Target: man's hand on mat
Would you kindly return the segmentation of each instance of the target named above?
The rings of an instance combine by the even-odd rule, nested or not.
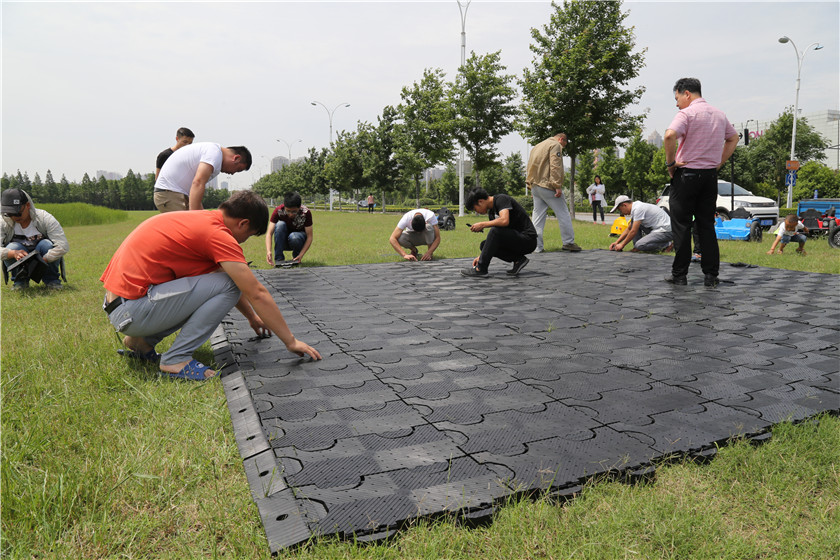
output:
[[[271,336],[271,332],[257,315],[255,317],[249,320],[249,325],[260,338],[268,338]]]
[[[292,343],[286,345],[287,350],[298,355],[298,356],[309,355],[314,360],[321,360],[322,358],[319,352],[304,342],[294,339]]]

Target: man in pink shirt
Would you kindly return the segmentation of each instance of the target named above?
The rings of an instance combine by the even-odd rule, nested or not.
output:
[[[686,277],[691,261],[691,221],[695,221],[701,249],[701,268],[704,274],[704,286],[717,287],[720,261],[719,250],[714,227],[717,193],[718,171],[734,152],[738,139],[738,134],[723,112],[710,105],[702,98],[700,81],[694,78],[682,78],[677,81],[673,89],[677,106],[680,110],[666,131],[664,141],[667,169],[672,178],[669,203],[675,252],[671,276],[665,278],[667,282],[679,285],[687,285]]]

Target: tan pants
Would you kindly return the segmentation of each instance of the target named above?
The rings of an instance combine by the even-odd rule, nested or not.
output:
[[[161,213],[175,211],[189,210],[189,197],[181,193],[170,191],[162,190],[154,192],[153,200],[156,207]]]

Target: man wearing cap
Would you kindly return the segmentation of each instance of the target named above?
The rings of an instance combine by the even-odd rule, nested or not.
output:
[[[621,251],[632,240],[634,244],[633,252],[656,252],[667,249],[671,244],[672,240],[671,223],[670,218],[664,210],[652,204],[631,200],[628,196],[622,195],[617,198],[611,212],[619,211],[622,216],[630,216],[630,226],[624,230],[616,241],[609,246],[610,251]]]
[[[161,213],[182,210],[203,210],[202,203],[207,183],[221,172],[232,174],[250,169],[252,157],[248,149],[243,146],[222,147],[218,144],[209,142],[189,144],[177,150],[166,160],[155,183],[154,192],[154,203]]]
[[[701,258],[701,267],[704,274],[704,286],[717,287],[720,262],[719,249],[714,227],[717,195],[718,171],[733,153],[738,141],[738,134],[723,112],[711,106],[702,98],[700,81],[694,78],[682,78],[677,81],[673,88],[674,96],[679,111],[666,131],[663,146],[665,150],[667,170],[672,178],[669,203],[675,250],[671,275],[664,280],[675,285],[686,285],[688,271],[692,257],[690,232],[694,221],[700,242]]]
[[[569,142],[565,133],[559,133],[535,145],[530,153],[527,167],[526,186],[531,189],[534,204],[532,218],[537,234],[537,247],[535,252],[539,253],[543,251],[543,234],[548,208],[552,209],[557,219],[560,230],[563,251],[578,252],[582,249],[574,243],[574,232],[571,216],[562,190],[564,178],[563,149]]]
[[[59,222],[48,212],[36,209],[30,195],[18,187],[2,191],[2,224],[0,224],[0,234],[2,245],[0,256],[7,268],[33,251],[37,251],[47,265],[42,277],[45,286],[51,289],[62,289],[59,271],[60,258],[70,250],[65,233]],[[29,270],[12,270],[13,290],[22,290],[28,287],[30,279]]]
[[[406,212],[399,221],[389,240],[392,247],[407,261],[429,261],[433,259],[433,253],[440,244],[441,238],[437,215],[429,209],[421,208]],[[418,246],[429,246],[424,254],[420,255]],[[408,253],[403,249],[409,249]]]

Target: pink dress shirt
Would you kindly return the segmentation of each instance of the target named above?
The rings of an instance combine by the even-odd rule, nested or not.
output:
[[[721,161],[725,139],[738,134],[723,112],[710,105],[702,98],[697,98],[677,114],[668,128],[676,133],[679,141],[679,145],[675,161],[685,162],[685,167],[692,169],[710,169],[717,168]]]

